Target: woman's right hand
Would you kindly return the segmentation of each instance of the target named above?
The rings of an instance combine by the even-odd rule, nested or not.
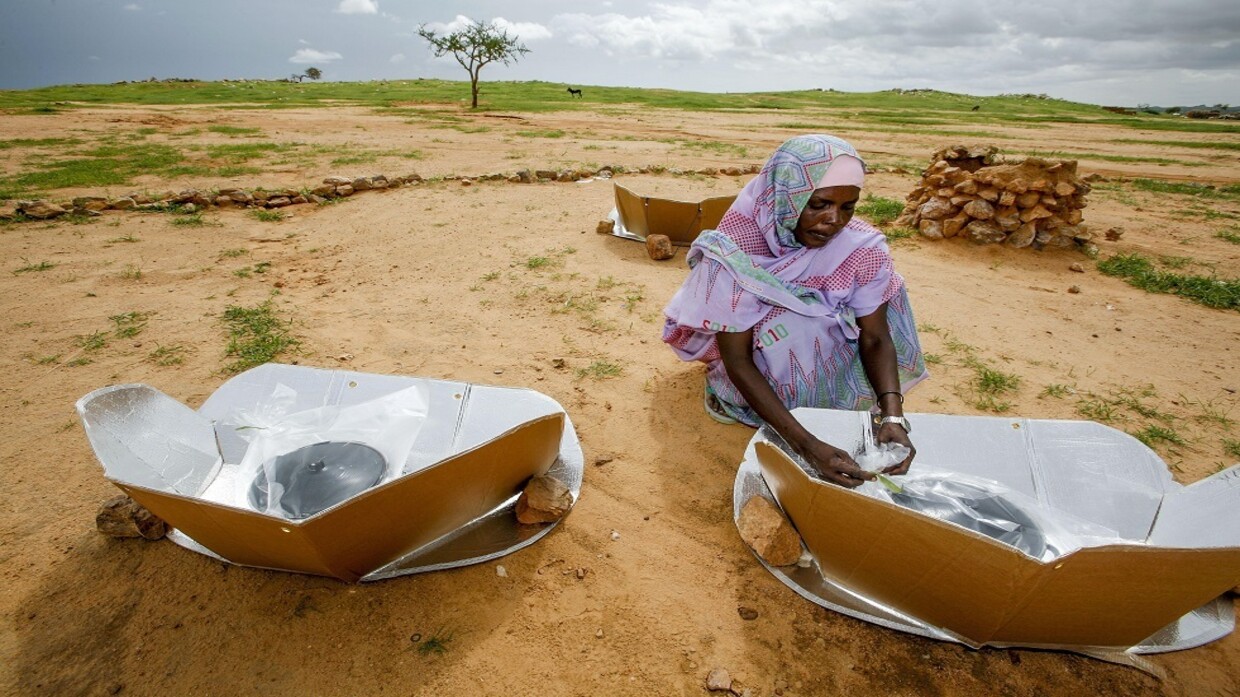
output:
[[[821,478],[836,484],[849,488],[855,488],[865,481],[874,479],[875,475],[860,468],[846,451],[842,450],[811,436],[811,440],[801,446],[798,450],[807,463],[816,470]]]

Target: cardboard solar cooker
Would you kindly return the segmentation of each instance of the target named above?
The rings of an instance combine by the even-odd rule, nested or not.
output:
[[[694,202],[640,195],[616,183],[614,185],[615,207],[607,217],[615,223],[612,234],[619,237],[644,242],[648,234],[664,234],[675,246],[689,246],[703,230],[716,228],[722,218],[735,199],[737,195],[710,197]]]
[[[751,440],[734,485],[734,515],[755,494],[776,502],[792,521],[816,563],[808,568],[764,566],[800,595],[822,606],[893,629],[973,646],[1019,646],[1068,650],[1135,665],[1142,661],[1133,655],[1191,648],[1225,636],[1234,628],[1234,607],[1226,593],[1240,581],[1240,464],[1187,487],[1173,481],[1163,460],[1130,435],[1092,422],[912,414],[913,440],[918,449],[913,471],[943,471],[942,482],[991,480],[1010,493],[1001,525],[1042,543],[1028,552],[928,514],[818,480],[782,446],[778,434],[763,428]],[[849,452],[859,452],[870,434],[866,412],[798,408],[792,413],[816,436]],[[1111,539],[1093,537],[1079,544],[1055,538],[1056,517],[1108,532]],[[1037,520],[1051,521],[1041,531]]]
[[[125,385],[103,388],[83,397],[77,405],[89,439],[108,479],[175,528],[169,539],[183,547],[236,564],[365,581],[462,566],[490,560],[528,546],[547,534],[555,525],[518,525],[512,509],[523,484],[534,475],[549,474],[566,483],[575,503],[581,485],[583,454],[571,422],[559,403],[536,391],[449,381],[267,364],[236,376],[217,389],[196,412],[148,385]],[[305,517],[265,512],[265,491],[253,491],[260,481],[238,470],[249,445],[235,415],[263,411],[277,393],[296,395],[284,411],[289,414],[329,406],[348,408],[421,384],[425,418],[396,477]],[[321,450],[294,464],[306,471],[321,469],[330,458]],[[370,448],[355,447],[349,452],[353,462],[375,458]],[[247,498],[225,490],[240,483],[251,488]]]

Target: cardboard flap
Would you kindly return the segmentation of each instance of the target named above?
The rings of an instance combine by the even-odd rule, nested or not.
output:
[[[525,423],[488,442],[419,471],[370,490],[341,505],[305,520],[303,527],[336,577],[352,580],[432,542],[487,513],[514,497],[529,478],[546,472],[557,459],[565,417],[558,412]]]
[[[450,457],[419,472],[393,480],[306,520],[291,521],[257,512],[210,503],[195,498],[120,484],[133,498],[203,546],[233,563],[325,575],[352,581],[464,525],[513,497],[529,477],[545,472],[557,459],[565,415],[558,413],[527,422],[475,448]]]
[[[1240,547],[1240,465],[1235,465],[1204,479],[1165,495],[1147,542],[1151,545],[1172,548],[1203,548]]]
[[[1011,547],[975,533],[835,485],[812,479],[781,450],[767,443],[755,443],[755,449],[764,479],[804,540],[826,578],[871,599],[982,644],[1004,623],[1013,596],[1034,585],[1043,565]]]
[[[645,200],[630,190],[618,184],[614,184],[614,190],[617,210],[622,224],[630,232],[644,238],[648,233]]]
[[[737,196],[714,197],[705,199],[700,203],[700,215],[697,233],[703,230],[716,229],[726,212],[730,208]]]
[[[99,389],[81,398],[76,405],[92,448],[105,470],[105,476],[115,482],[125,482],[153,490],[171,492],[191,496],[200,493],[215,476],[222,462],[216,444],[212,423],[180,402],[150,386],[138,384],[116,386]]]
[[[701,229],[699,204],[655,198],[646,198],[648,233],[666,235],[677,246],[687,246],[691,244]]]
[[[1045,566],[1036,588],[1022,599],[1015,599],[1008,620],[994,632],[991,641],[998,643],[1074,645],[1128,648],[1141,642],[1171,622],[1234,587],[1240,580],[1240,550],[1166,550],[1130,545],[1084,548]]]
[[[119,487],[135,500],[209,550],[233,563],[250,566],[282,569],[318,575],[333,576],[351,581],[357,579],[337,575],[332,567],[320,556],[319,551],[299,523],[256,512],[222,505],[191,497],[146,489],[118,483]]]

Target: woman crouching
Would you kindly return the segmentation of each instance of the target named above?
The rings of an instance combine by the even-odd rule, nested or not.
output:
[[[757,176],[745,186],[716,229],[702,232],[687,254],[691,273],[667,307],[663,338],[682,359],[706,362],[705,407],[711,417],[723,423],[770,424],[824,479],[852,488],[874,477],[857,466],[850,454],[811,435],[788,411],[796,406],[864,410],[876,405],[881,418],[875,440],[903,444],[911,449],[908,458],[884,471],[893,474],[906,474],[915,455],[902,409],[903,393],[927,375],[904,282],[894,268],[884,235],[870,224],[852,218],[864,181],[864,164],[850,144],[829,135],[807,135],[788,140],[777,149]]]

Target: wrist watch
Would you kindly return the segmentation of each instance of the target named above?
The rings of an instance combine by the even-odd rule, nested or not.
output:
[[[911,426],[907,418],[896,416],[887,416],[881,418],[878,423],[879,427],[888,423],[894,423],[902,427],[907,433],[911,433]]]

